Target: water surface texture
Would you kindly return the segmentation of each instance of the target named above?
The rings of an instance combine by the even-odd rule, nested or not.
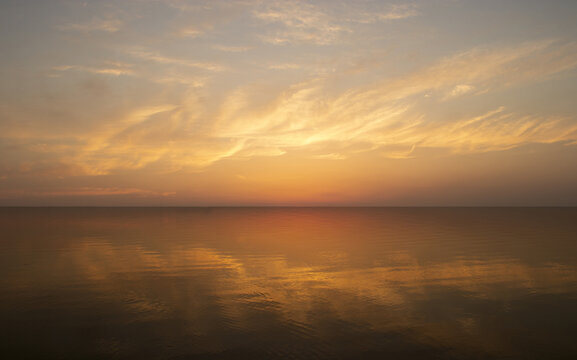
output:
[[[229,208],[0,208],[0,317],[1,321],[0,352],[12,359],[408,359],[577,359],[577,209],[569,208]]]

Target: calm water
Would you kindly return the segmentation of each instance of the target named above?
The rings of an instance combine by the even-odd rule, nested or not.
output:
[[[204,209],[0,208],[0,353],[7,359],[366,359],[577,359],[577,209],[482,208],[478,209],[300,209]]]

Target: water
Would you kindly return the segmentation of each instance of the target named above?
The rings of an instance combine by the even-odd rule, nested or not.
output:
[[[5,208],[0,210],[0,353],[11,359],[446,359],[577,359],[577,208],[412,208],[264,208],[174,208]]]

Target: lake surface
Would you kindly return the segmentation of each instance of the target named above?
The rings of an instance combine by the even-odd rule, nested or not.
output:
[[[571,359],[577,358],[577,208],[4,208],[0,210],[0,353],[7,359]]]

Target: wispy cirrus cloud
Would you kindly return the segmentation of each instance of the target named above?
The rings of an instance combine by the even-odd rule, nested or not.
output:
[[[393,4],[378,8],[371,12],[363,10],[360,11],[353,8],[348,15],[350,21],[369,24],[384,21],[389,21],[400,20],[414,17],[419,15],[418,7],[416,3],[410,3],[408,4]]]
[[[66,31],[93,32],[100,32],[113,33],[118,31],[122,28],[123,24],[122,20],[117,19],[95,18],[90,21],[82,23],[69,23],[60,25],[57,27],[59,30]]]
[[[444,102],[459,97],[474,96],[495,90],[541,80],[563,71],[577,67],[577,44],[552,41],[540,41],[500,48],[475,48],[449,56],[421,69],[402,75],[336,91],[331,90],[334,79],[330,76],[314,77],[282,89],[263,103],[261,88],[253,86],[240,87],[226,93],[222,101],[209,107],[193,92],[178,101],[138,107],[103,124],[89,134],[79,135],[80,141],[68,155],[59,156],[60,161],[89,175],[102,175],[121,170],[154,169],[150,171],[168,172],[186,169],[202,169],[224,159],[244,159],[265,156],[279,156],[295,150],[312,157],[338,160],[365,151],[378,151],[384,156],[398,159],[420,156],[420,148],[438,148],[450,153],[469,153],[505,150],[531,143],[549,143],[560,142],[571,144],[577,142],[577,122],[573,117],[533,115],[511,110],[499,104],[480,113],[442,118],[432,118],[421,106],[424,101]],[[157,63],[184,66],[189,62],[142,51],[133,54]]]
[[[422,146],[446,148],[453,152],[493,151],[518,146],[524,143],[572,141],[577,137],[575,119],[570,118],[529,116],[506,111],[505,107],[479,116],[432,121],[418,111],[419,99],[414,97],[432,92],[437,94],[438,101],[444,101],[447,93],[456,96],[472,93],[476,87],[489,88],[512,86],[517,83],[540,79],[577,66],[577,49],[574,44],[562,44],[546,41],[499,49],[474,49],[446,58],[427,68],[377,85],[351,90],[333,98],[326,98],[323,80],[317,80],[296,85],[283,93],[269,112],[259,110],[249,111],[250,94],[240,92],[233,95],[223,104],[222,116],[231,120],[220,121],[217,133],[225,137],[245,139],[245,144],[257,144],[284,149],[326,142],[369,142],[376,147],[385,145]],[[551,53],[560,55],[553,59]]]
[[[380,20],[396,20],[403,19],[416,16],[419,14],[416,4],[412,3],[413,4],[393,4],[387,11],[376,14],[376,18]]]
[[[238,53],[245,52],[251,50],[251,47],[247,46],[234,46],[218,45],[214,45],[213,48],[220,51],[232,53]]]
[[[275,1],[262,3],[253,13],[254,17],[268,24],[275,25],[267,31],[260,38],[265,42],[278,45],[300,43],[311,43],[319,45],[325,45],[330,44],[336,41],[340,33],[346,30],[338,22],[315,5],[311,3],[298,1]]]
[[[186,27],[179,30],[178,33],[179,36],[189,38],[195,38],[201,36],[204,32],[205,31],[194,27]]]
[[[415,3],[381,5],[377,2],[367,2],[364,6],[354,3],[341,3],[331,7],[326,6],[327,4],[304,1],[269,1],[258,4],[253,12],[253,16],[268,26],[260,36],[261,41],[277,45],[303,44],[328,45],[338,43],[344,34],[355,32],[355,25],[401,20],[414,17],[419,15],[419,6]],[[371,5],[372,11],[366,11],[366,5]]]
[[[109,75],[116,75],[114,76],[127,75],[132,76],[136,74],[134,70],[132,65],[126,64],[113,63],[109,63],[104,66],[94,66],[72,65],[67,65],[57,66],[53,68],[53,70],[60,71],[74,71],[87,72],[96,74]]]
[[[279,64],[273,64],[268,66],[268,69],[279,70],[293,70],[300,69],[302,66],[298,64],[292,63],[283,63]]]
[[[418,148],[440,148],[452,153],[468,153],[504,150],[530,143],[577,142],[577,126],[575,119],[559,116],[539,116],[510,111],[505,107],[494,108],[477,115],[432,120],[418,107],[425,94],[435,94],[432,100],[447,101],[446,95],[474,96],[473,89],[501,87],[538,79],[577,66],[577,49],[574,45],[551,42],[537,42],[509,48],[475,49],[451,56],[419,71],[373,85],[348,90],[330,98],[326,93],[331,79],[319,78],[295,84],[267,103],[255,107],[255,100],[260,95],[257,88],[241,88],[227,96],[209,122],[199,131],[200,116],[191,116],[192,112],[201,113],[196,105],[186,111],[177,104],[144,109],[129,116],[95,140],[92,148],[79,153],[76,161],[85,165],[91,172],[104,173],[123,168],[135,169],[162,163],[165,172],[186,168],[202,168],[226,158],[249,158],[257,156],[278,156],[294,150],[309,152],[311,157],[333,159],[345,158],[358,152],[379,150],[384,156],[398,159],[418,156]],[[552,51],[565,54],[554,62],[549,55]],[[532,66],[520,68],[526,62],[533,64],[539,71]]]
[[[161,54],[161,53],[146,49],[138,48],[134,48],[126,52],[132,56],[147,61],[153,62],[166,65],[172,65],[189,67],[196,68],[212,72],[218,72],[226,70],[226,67],[218,63],[212,62],[204,62],[191,60],[184,58],[172,57]]]

